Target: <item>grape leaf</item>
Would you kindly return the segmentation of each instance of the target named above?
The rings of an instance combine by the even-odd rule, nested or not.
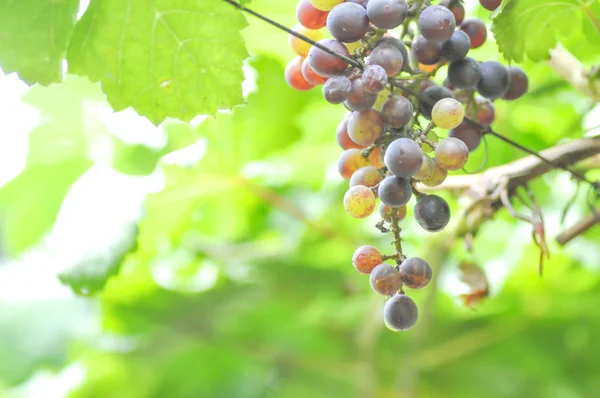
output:
[[[218,109],[227,109],[243,102],[241,84],[244,78],[242,64],[248,54],[240,32],[247,24],[243,15],[235,8],[221,0],[190,1],[186,0],[93,0],[82,18],[77,24],[68,50],[69,72],[87,76],[93,81],[100,81],[110,103],[116,111],[131,107],[157,125],[169,116],[187,121],[200,114],[215,114]]]
[[[493,21],[492,30],[500,51],[508,61],[522,62],[525,55],[534,61],[541,61],[549,58],[549,50],[554,47],[559,39],[567,38],[582,29],[583,25],[592,23],[586,18],[587,5],[581,0],[544,1],[534,0],[511,0],[504,7],[499,15]]]
[[[79,0],[0,0],[0,37],[2,37],[2,46],[0,46],[0,65],[5,73],[17,72],[20,78],[29,84],[39,83],[45,85],[62,80],[62,64],[67,47],[74,25],[79,4]]]

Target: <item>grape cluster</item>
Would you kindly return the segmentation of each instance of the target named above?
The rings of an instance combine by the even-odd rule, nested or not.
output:
[[[422,289],[432,280],[432,269],[425,259],[407,256],[402,252],[399,222],[406,217],[406,204],[415,196],[414,218],[422,228],[430,232],[441,231],[450,221],[450,208],[444,199],[436,195],[424,195],[416,189],[418,182],[427,186],[442,184],[449,172],[462,169],[471,151],[477,148],[485,131],[481,128],[491,124],[495,119],[494,99],[515,100],[528,90],[527,76],[521,68],[507,66],[495,61],[480,61],[468,56],[471,50],[482,46],[488,36],[485,23],[477,18],[465,18],[465,11],[460,0],[442,0],[432,6],[427,2],[412,2],[410,6],[405,0],[300,0],[296,10],[300,24],[293,29],[336,53],[354,59],[355,65],[290,35],[290,45],[298,55],[286,67],[285,78],[289,85],[298,90],[308,90],[320,84],[325,100],[333,104],[342,104],[349,112],[336,129],[337,142],[343,150],[338,162],[339,173],[351,185],[343,198],[344,209],[354,218],[366,218],[375,212],[378,200],[381,219],[377,226],[383,233],[393,233],[395,253],[384,255],[375,247],[364,245],[355,250],[352,262],[358,272],[370,275],[370,284],[376,293],[390,297],[384,306],[384,322],[393,331],[409,330],[417,321],[418,311],[414,301],[404,293],[404,288]],[[490,11],[498,8],[502,0],[480,0],[481,5]],[[430,100],[424,102],[402,90],[402,84]],[[449,130],[447,138],[439,139],[436,129]],[[446,80],[441,80],[437,72],[447,65]],[[465,116],[480,123],[473,125]],[[395,260],[395,265],[387,264],[386,260]]]

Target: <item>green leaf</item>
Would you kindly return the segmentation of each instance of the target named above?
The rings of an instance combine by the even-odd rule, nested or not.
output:
[[[244,78],[242,68],[243,61],[248,55],[240,32],[247,24],[243,15],[232,6],[220,0],[189,1],[185,0],[102,0],[93,0],[85,14],[77,24],[68,52],[69,72],[87,76],[94,81],[101,81],[103,90],[107,94],[108,100],[116,111],[131,107],[157,125],[169,116],[187,121],[200,114],[215,114],[218,109],[228,109],[237,104],[243,103],[241,84]]]
[[[0,64],[5,73],[17,72],[20,78],[29,84],[39,83],[45,85],[62,80],[62,64],[66,50],[74,25],[79,4],[79,0],[0,0],[0,35],[2,42],[0,49]]]
[[[58,276],[62,283],[70,286],[75,293],[87,296],[95,295],[102,290],[110,278],[118,273],[128,253],[135,249],[136,245],[136,239],[138,231],[137,224],[132,222],[121,229],[119,236],[115,237],[114,241],[109,243],[105,249],[97,253],[87,253],[88,257],[84,258],[72,265],[66,270],[60,273]]]
[[[500,51],[508,61],[522,62],[525,55],[535,62],[550,58],[548,51],[556,45],[558,40],[567,38],[581,30],[584,24],[592,23],[584,17],[586,6],[582,0],[541,1],[537,0],[511,0],[504,7],[501,13],[495,18],[491,29],[498,44]]]

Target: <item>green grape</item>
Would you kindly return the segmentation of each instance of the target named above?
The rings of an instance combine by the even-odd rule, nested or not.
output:
[[[370,284],[374,291],[382,295],[390,296],[396,293],[402,285],[401,276],[398,270],[393,265],[387,264],[379,264],[370,272]]]
[[[350,188],[346,193],[343,200],[345,209],[353,218],[365,218],[372,214],[376,204],[376,199],[374,194],[370,188],[358,185]]]
[[[383,260],[381,254],[375,247],[368,245],[363,245],[356,249],[354,253],[353,252],[352,263],[353,265],[358,272],[365,274],[370,274],[375,267],[381,264]]]
[[[438,126],[445,129],[452,129],[461,124],[464,118],[464,109],[461,103],[453,98],[445,98],[438,101],[434,106],[432,110],[432,121]]]
[[[432,187],[440,185],[446,178],[448,173],[446,169],[442,168],[437,162],[436,159],[432,159],[434,163],[433,171],[430,177],[422,180],[421,181],[424,185]]]
[[[435,157],[439,165],[443,168],[451,171],[460,169],[464,166],[468,159],[469,150],[466,144],[458,138],[450,137],[439,142],[436,146],[435,153]]]
[[[423,155],[423,162],[421,167],[418,173],[413,176],[414,179],[421,181],[428,179],[432,176],[435,167],[435,163],[433,159],[432,159],[428,156],[424,154]]]

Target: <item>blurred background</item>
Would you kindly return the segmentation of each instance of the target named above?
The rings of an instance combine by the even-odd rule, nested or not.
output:
[[[287,397],[527,397],[572,398],[600,396],[600,256],[600,228],[594,228],[561,248],[553,238],[589,212],[583,190],[561,224],[562,210],[576,190],[566,173],[551,172],[531,184],[544,212],[551,257],[545,264],[543,278],[538,275],[539,250],[531,240],[531,226],[510,217],[504,209],[482,227],[468,254],[461,239],[448,246],[446,234],[426,234],[412,218],[412,201],[402,223],[405,252],[431,260],[436,279],[427,289],[410,293],[421,310],[418,324],[408,332],[394,334],[383,326],[381,311],[385,299],[373,294],[366,276],[356,273],[350,261],[356,247],[368,243],[385,251],[391,240],[374,229],[377,217],[359,221],[346,215],[341,202],[348,185],[336,172],[339,153],[334,133],[346,110],[325,103],[319,89],[304,93],[295,92],[283,81],[284,66],[293,56],[285,34],[249,16],[250,25],[243,33],[252,56],[245,67],[244,93],[249,103],[212,119],[199,116],[189,124],[170,120],[157,127],[131,110],[113,113],[98,85],[79,77],[67,76],[64,84],[29,88],[14,75],[0,76],[0,396],[10,398]],[[498,102],[495,129],[536,150],[600,131],[600,107],[576,91],[544,63],[521,64],[530,77],[530,94],[514,102]],[[461,281],[460,264],[474,264],[485,270],[491,295],[470,309],[459,297],[472,289]],[[252,0],[252,8],[288,26],[294,26],[296,1]],[[524,154],[492,137],[488,139],[487,168],[513,161]],[[588,67],[600,58],[577,36],[568,48]],[[501,59],[491,33],[486,44],[471,54],[479,60]],[[483,144],[470,158],[467,169],[476,169],[486,157]],[[490,13],[467,1],[468,12],[489,22]],[[457,216],[460,199],[444,192]]]

